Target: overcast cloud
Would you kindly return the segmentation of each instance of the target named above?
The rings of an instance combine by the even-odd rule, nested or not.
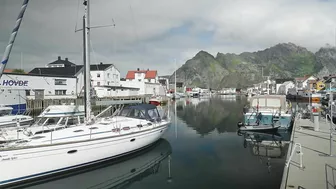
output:
[[[336,12],[336,1],[319,0],[181,0],[160,1],[156,0],[91,0],[91,26],[104,25],[115,23],[115,27],[95,29],[91,30],[91,37],[93,52],[91,58],[92,64],[97,62],[114,63],[124,76],[128,70],[139,68],[157,69],[160,75],[171,74],[174,70],[174,59],[177,59],[179,66],[192,57],[200,50],[205,50],[214,55],[218,52],[229,53],[240,53],[244,51],[255,51],[270,47],[278,43],[291,42],[305,47],[314,52],[327,43],[335,45]],[[30,0],[8,64],[8,68],[21,68],[21,51],[23,55],[23,68],[28,71],[38,66],[42,66],[56,59],[59,55],[77,64],[82,64],[82,32],[75,33],[75,25],[79,30],[82,26],[83,7],[82,0]],[[0,0],[0,56],[3,53],[21,6],[23,0]]]

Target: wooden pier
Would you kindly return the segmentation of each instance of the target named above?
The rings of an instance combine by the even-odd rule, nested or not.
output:
[[[93,109],[104,107],[111,105],[118,105],[122,104],[125,105],[141,103],[148,103],[149,99],[149,98],[148,94],[147,96],[143,95],[144,96],[137,96],[117,97],[109,98],[91,99],[91,101]],[[45,99],[27,100],[27,109],[32,110],[42,110],[49,106],[50,105],[56,105],[69,104],[73,103],[77,105],[84,105],[84,100],[83,98],[71,99],[63,98],[65,99]]]
[[[281,185],[281,189],[336,189],[336,140],[330,140],[330,125],[329,120],[327,123],[325,118],[320,117],[319,124],[319,129],[314,129],[314,124],[312,120],[298,118],[294,122],[290,145],[288,152]]]

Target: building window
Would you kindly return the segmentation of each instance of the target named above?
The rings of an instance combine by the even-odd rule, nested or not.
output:
[[[139,82],[141,82],[141,79],[138,79]]]
[[[110,73],[107,73],[107,77],[110,78]]]
[[[97,86],[100,86],[100,82],[97,82]]]
[[[99,74],[98,72],[97,77],[100,78],[100,73]]]
[[[55,85],[66,85],[66,79],[55,79]]]
[[[110,85],[110,82],[107,82],[107,85]]]
[[[25,90],[26,96],[30,96],[30,90]]]
[[[55,90],[55,95],[66,95],[66,90]]]

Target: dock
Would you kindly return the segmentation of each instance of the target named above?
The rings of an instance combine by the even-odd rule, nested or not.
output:
[[[122,104],[125,105],[141,103],[148,103],[149,99],[150,96],[146,95],[142,95],[140,96],[128,96],[105,98],[97,98],[91,99],[91,101],[93,108],[99,108],[100,106],[105,107],[111,105],[118,105]],[[79,105],[84,105],[84,98],[75,98],[77,99],[69,98],[64,98],[62,99],[33,99],[35,100],[29,99],[27,101],[27,109],[34,110],[40,110],[44,109],[50,105],[55,105],[68,104],[73,103]]]
[[[330,121],[322,117],[318,120],[319,125],[319,129],[314,130],[314,122],[310,119],[301,119],[300,115],[294,121],[290,144],[287,155],[286,163],[281,184],[281,189],[336,189],[336,146],[335,135],[332,141],[330,139]],[[331,145],[333,150],[330,152]],[[336,134],[334,129],[334,135]],[[335,126],[332,127],[335,129]]]

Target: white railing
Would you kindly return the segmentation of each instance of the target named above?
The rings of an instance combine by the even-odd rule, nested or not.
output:
[[[333,128],[334,130],[333,126],[335,126],[335,124],[332,119],[333,119],[331,115],[330,114],[326,114],[326,122],[328,125],[328,117],[330,120],[329,124],[330,126],[330,149],[328,157],[329,156],[336,156],[334,155],[333,154],[333,150],[332,152],[333,146]]]
[[[299,154],[300,158],[300,168],[302,169],[304,168],[303,163],[303,156],[302,147],[300,143],[295,143],[290,156],[286,163],[286,167],[288,168],[290,163],[295,151],[296,151],[296,147],[299,147],[299,151],[296,152]]]

